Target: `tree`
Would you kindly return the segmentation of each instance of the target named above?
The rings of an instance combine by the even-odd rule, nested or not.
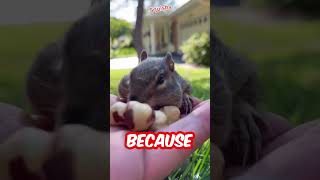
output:
[[[142,32],[143,21],[144,5],[144,0],[138,0],[137,13],[136,21],[135,26],[133,33],[133,40],[134,46],[137,52],[138,55],[138,57],[143,49]]]
[[[132,25],[128,22],[124,20],[115,18],[114,17],[110,17],[110,36],[112,40],[119,37],[123,35],[129,35],[132,31]]]

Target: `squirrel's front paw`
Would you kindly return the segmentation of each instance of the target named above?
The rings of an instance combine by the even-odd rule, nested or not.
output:
[[[239,149],[243,156],[242,161],[242,166],[246,166],[257,161],[261,158],[262,154],[262,148],[263,142],[262,133],[262,129],[260,129],[258,120],[259,121],[263,121],[262,120],[258,112],[255,111],[250,105],[246,103],[243,103],[235,108],[234,109],[234,114],[238,119],[237,123],[238,129],[239,134],[237,134],[237,138],[235,138],[239,140],[234,141],[237,145]]]
[[[192,112],[193,106],[193,101],[190,96],[191,95],[185,94],[184,93],[182,101],[182,105],[180,109],[182,115],[183,114],[188,114]]]

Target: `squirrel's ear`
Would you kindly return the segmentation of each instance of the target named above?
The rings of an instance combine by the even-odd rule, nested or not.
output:
[[[140,57],[139,62],[141,62],[145,60],[145,58],[146,60],[148,56],[146,51],[144,50],[142,50],[141,54],[140,52]]]
[[[171,71],[174,71],[174,63],[171,53],[168,52],[165,57],[165,61]]]

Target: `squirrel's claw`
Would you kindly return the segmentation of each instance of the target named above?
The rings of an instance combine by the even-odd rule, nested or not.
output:
[[[241,162],[242,166],[246,166],[257,161],[261,158],[262,152],[263,139],[261,129],[256,121],[263,121],[258,114],[250,105],[246,103],[235,105],[233,115],[238,119],[234,122],[238,130],[236,135],[232,138],[234,143],[237,148],[237,153],[242,154],[237,157],[242,157]]]
[[[182,115],[183,114],[187,114],[191,113],[191,112],[193,108],[193,102],[191,98],[188,94],[184,94],[183,97],[182,101],[182,105],[180,109]]]

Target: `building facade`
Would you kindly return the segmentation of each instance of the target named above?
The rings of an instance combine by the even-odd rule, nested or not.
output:
[[[143,29],[143,44],[145,49],[151,54],[161,54],[167,52],[180,52],[180,46],[193,34],[197,32],[205,32],[209,33],[210,29],[210,0],[190,0],[179,8],[169,13],[156,14],[146,15],[144,20]]]

